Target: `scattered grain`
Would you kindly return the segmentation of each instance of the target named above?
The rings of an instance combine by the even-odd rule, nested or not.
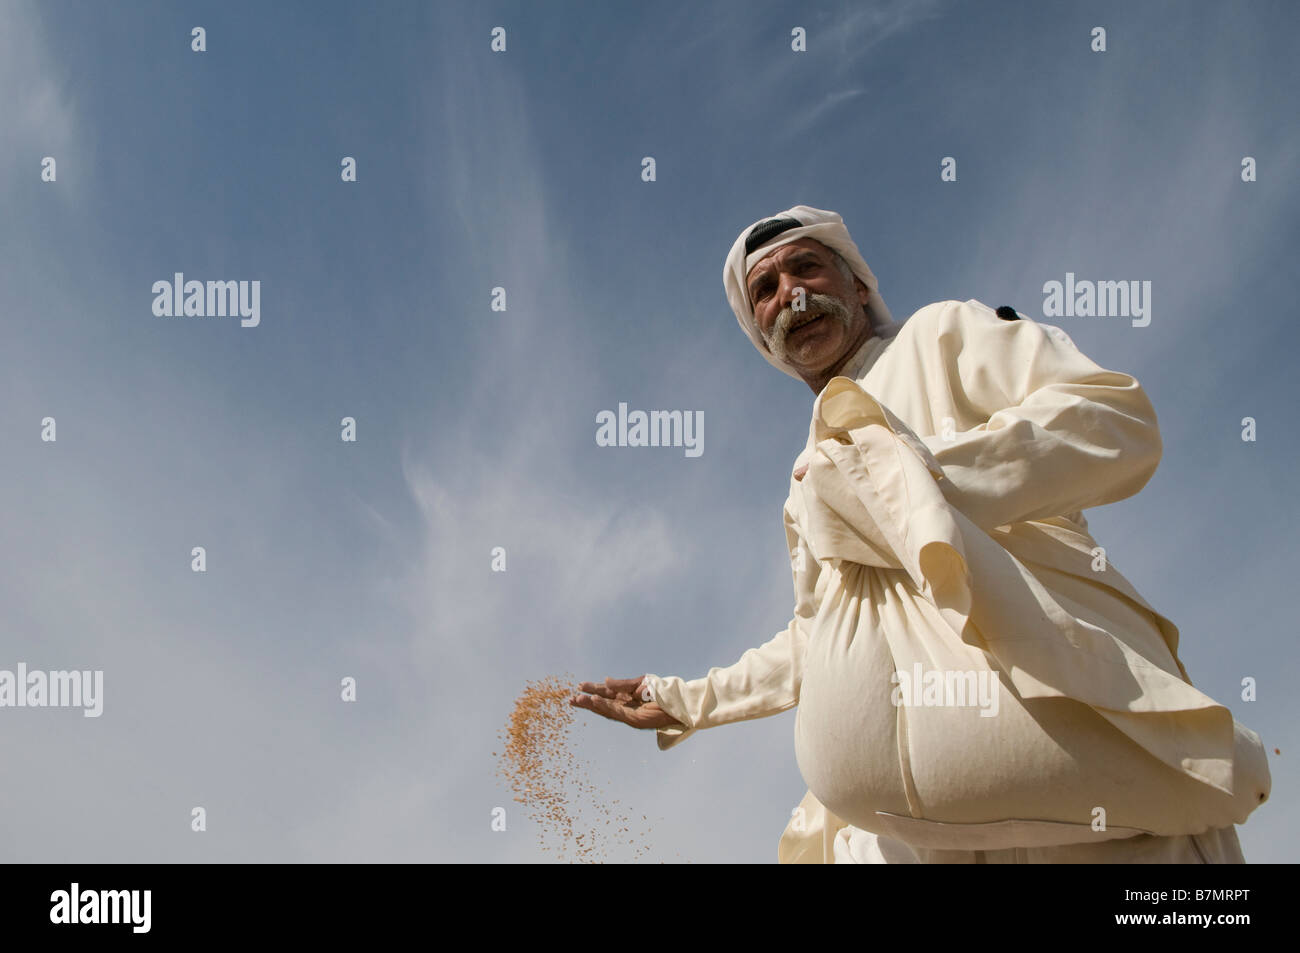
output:
[[[567,702],[575,690],[573,677],[550,676],[526,683],[500,736],[504,746],[499,758],[498,776],[511,788],[515,801],[523,804],[538,827],[542,850],[562,860],[571,859],[580,862],[605,862],[611,860],[640,860],[650,849],[648,828],[627,843],[633,849],[631,857],[605,828],[613,821],[619,824],[618,834],[630,834],[631,817],[623,812],[617,799],[610,799],[597,788],[589,764],[574,753],[575,711]]]

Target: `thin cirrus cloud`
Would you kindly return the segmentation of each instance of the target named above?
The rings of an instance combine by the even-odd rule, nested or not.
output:
[[[865,95],[867,91],[861,88],[855,88],[834,93],[828,96],[812,110],[802,114],[787,127],[787,136],[792,137],[802,137],[809,131],[828,119],[833,110],[845,103]]]
[[[0,157],[6,162],[2,170],[7,178],[33,161],[32,154],[20,151],[20,147],[38,147],[43,155],[55,154],[74,155],[78,153],[73,147],[83,123],[51,52],[49,36],[34,5],[24,0],[8,0],[4,9],[5,28],[0,34],[0,97],[0,123],[6,131],[7,148],[0,148]]]

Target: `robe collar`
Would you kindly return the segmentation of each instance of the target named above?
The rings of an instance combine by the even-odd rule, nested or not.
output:
[[[859,382],[868,372],[885,350],[894,337],[883,338],[874,333],[848,361],[836,376],[847,377]]]

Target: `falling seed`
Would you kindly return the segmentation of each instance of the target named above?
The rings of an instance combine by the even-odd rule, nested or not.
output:
[[[542,851],[573,855],[577,861],[606,861],[614,844],[601,827],[583,830],[591,825],[585,818],[596,811],[623,824],[630,823],[630,816],[611,815],[610,807],[621,802],[604,798],[591,779],[594,772],[576,757],[571,745],[571,730],[576,722],[570,705],[572,677],[549,676],[539,681],[527,682],[502,733],[503,746],[498,773],[515,794],[514,800],[527,805],[528,812],[540,830]],[[648,850],[649,844],[640,844],[636,857]]]

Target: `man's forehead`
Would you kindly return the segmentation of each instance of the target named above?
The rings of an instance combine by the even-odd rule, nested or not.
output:
[[[759,273],[775,267],[778,259],[782,261],[802,251],[811,251],[824,258],[829,255],[830,249],[822,243],[810,238],[800,238],[775,248],[756,263],[750,270],[747,276],[747,280]]]

